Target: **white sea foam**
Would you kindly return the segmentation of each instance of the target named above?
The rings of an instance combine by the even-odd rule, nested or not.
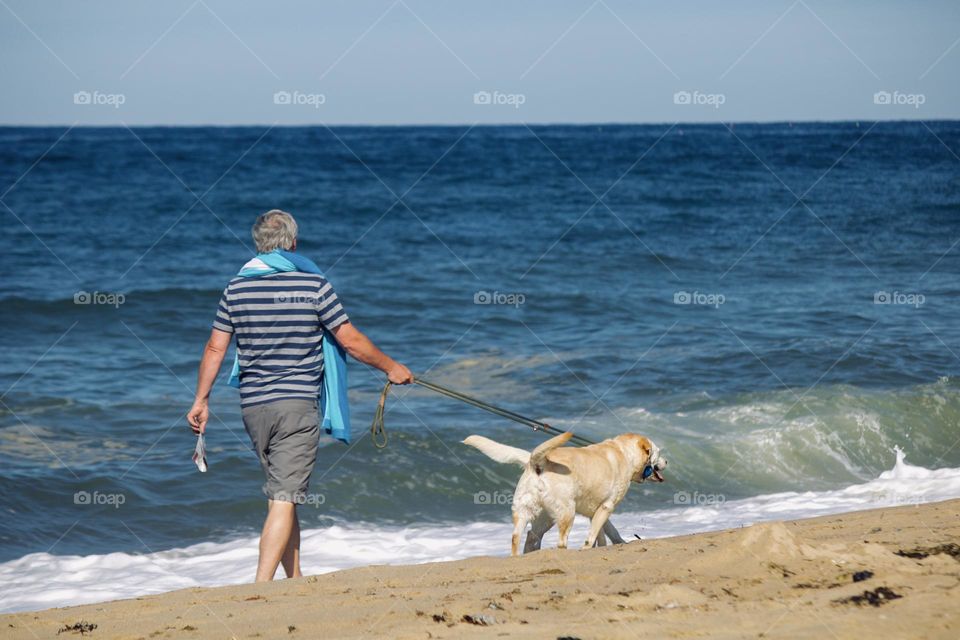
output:
[[[253,537],[225,542],[213,542],[149,554],[118,553],[83,556],[57,556],[39,552],[0,565],[0,611],[23,611],[133,597],[188,587],[243,583],[252,579],[257,556],[257,539]],[[907,464],[898,449],[895,467],[871,481],[832,491],[779,493],[723,502],[723,496],[704,494],[677,494],[678,501],[688,506],[637,513],[616,513],[613,519],[624,538],[630,540],[635,535],[651,538],[738,527],[762,521],[808,517],[880,507],[910,505],[960,497],[960,468],[931,470]],[[394,528],[354,524],[302,532],[303,570],[309,575],[370,564],[411,564],[481,555],[507,556],[511,528],[506,508],[502,522],[441,526]],[[570,539],[577,542],[585,536],[586,520],[579,520]],[[556,544],[554,531],[543,540],[546,547]]]

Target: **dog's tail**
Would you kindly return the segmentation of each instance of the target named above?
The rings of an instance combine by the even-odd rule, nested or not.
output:
[[[476,435],[471,435],[462,442],[475,448],[495,461],[502,463],[515,464],[526,467],[531,458],[530,452],[517,448],[501,444],[484,437]]]
[[[547,441],[535,448],[529,457],[529,463],[531,467],[538,468],[542,467],[548,454],[553,450],[567,443],[573,436],[573,432],[566,432]]]

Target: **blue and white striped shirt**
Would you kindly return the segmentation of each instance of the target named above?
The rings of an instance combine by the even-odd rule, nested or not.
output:
[[[213,329],[235,334],[240,366],[241,407],[246,408],[283,399],[299,398],[317,400],[324,367],[322,347],[323,329],[330,331],[349,320],[332,286],[322,275],[294,271],[253,278],[235,277],[223,292]]]

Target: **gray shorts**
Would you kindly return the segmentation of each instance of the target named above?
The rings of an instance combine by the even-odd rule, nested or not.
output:
[[[319,420],[317,402],[308,400],[286,399],[255,406],[241,411],[244,424],[267,479],[262,490],[269,499],[302,504],[305,500],[312,471],[317,457],[319,436]]]

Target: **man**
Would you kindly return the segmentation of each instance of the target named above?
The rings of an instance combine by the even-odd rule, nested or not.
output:
[[[392,383],[404,385],[413,381],[411,371],[382,352],[351,323],[330,283],[321,275],[292,270],[254,278],[234,278],[224,290],[214,324],[200,363],[195,401],[186,418],[195,433],[203,433],[209,416],[208,399],[232,337],[236,335],[241,374],[240,383],[242,418],[266,477],[263,489],[268,499],[268,511],[260,539],[256,582],[271,581],[280,563],[288,577],[300,577],[300,531],[296,505],[304,501],[318,449],[319,432],[318,397],[324,369],[322,342],[324,331],[330,332],[351,357],[385,372]],[[277,250],[296,251],[298,227],[292,215],[279,210],[272,210],[258,217],[251,233],[260,255]]]

